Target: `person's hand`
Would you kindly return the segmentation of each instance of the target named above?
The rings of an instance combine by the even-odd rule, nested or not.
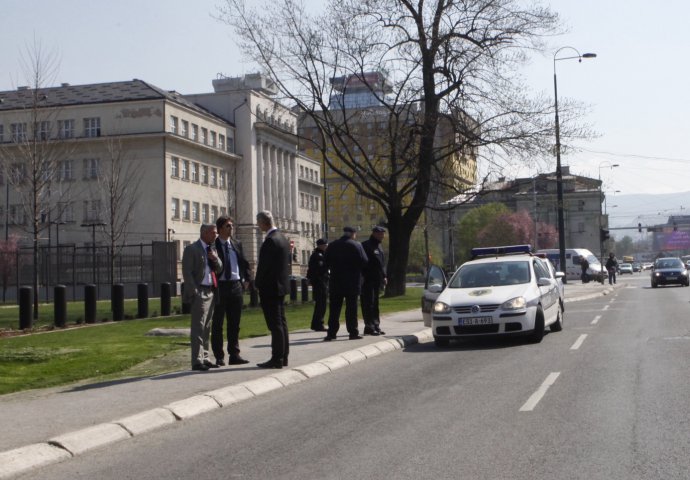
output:
[[[211,262],[216,263],[219,259],[217,252],[215,249],[209,249],[208,254],[208,258]]]

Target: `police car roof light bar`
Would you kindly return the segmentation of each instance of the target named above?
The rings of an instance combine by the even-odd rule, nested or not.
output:
[[[480,256],[494,256],[516,254],[527,254],[531,253],[531,245],[511,245],[509,246],[485,247],[475,248],[471,249],[472,258],[476,258]]]

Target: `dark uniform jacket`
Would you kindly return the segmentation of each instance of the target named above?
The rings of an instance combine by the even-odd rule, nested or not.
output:
[[[329,280],[329,272],[325,260],[325,253],[320,249],[316,247],[309,258],[307,276],[312,285],[319,283],[327,284]]]
[[[346,235],[330,243],[325,253],[326,265],[330,271],[329,291],[347,296],[352,295],[359,295],[361,291],[361,279],[362,271],[369,260],[361,244]]]
[[[385,257],[379,241],[375,237],[371,236],[369,239],[362,242],[362,246],[368,258],[368,262],[364,269],[363,273],[364,281],[373,285],[381,285],[386,277],[385,266]]]

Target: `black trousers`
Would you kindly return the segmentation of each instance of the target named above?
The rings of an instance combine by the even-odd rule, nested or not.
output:
[[[313,296],[315,303],[314,309],[311,322],[311,329],[318,330],[323,329],[324,325],[324,317],[327,309],[328,291],[328,284],[321,281],[315,281],[312,285]]]
[[[266,296],[260,294],[260,300],[262,309],[267,326],[271,334],[271,346],[272,352],[271,357],[271,361],[282,362],[288,359],[289,352],[289,339],[288,328],[285,314],[284,295],[280,296],[274,296],[270,295]]]
[[[361,298],[361,307],[365,330],[368,332],[372,330],[379,330],[380,321],[379,302],[379,298],[380,284],[371,282],[364,281],[362,285]]]
[[[219,285],[211,330],[211,347],[216,360],[224,360],[223,339],[223,329],[224,319],[227,318],[227,350],[229,358],[235,358],[240,356],[239,341],[240,322],[243,303],[243,289],[240,281],[233,282],[227,281],[220,281]]]
[[[358,329],[357,309],[358,303],[358,294],[354,294],[346,295],[332,290],[329,294],[329,304],[328,336],[333,337],[337,334],[340,326],[340,314],[342,306],[345,301],[345,309],[346,327],[350,336],[354,336],[359,334]]]

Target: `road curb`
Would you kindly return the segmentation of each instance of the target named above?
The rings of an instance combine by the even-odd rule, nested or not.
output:
[[[419,343],[424,343],[432,340],[431,329],[427,327],[419,332],[370,344],[310,363],[264,376],[257,379],[198,394],[166,405],[164,407],[147,410],[115,421],[103,423],[54,437],[47,442],[28,445],[0,453],[0,479],[10,478],[33,469],[64,461],[82,453],[152,431],[168,425],[241,402],[269,392],[295,384],[320,375],[326,374],[347,366]]]

